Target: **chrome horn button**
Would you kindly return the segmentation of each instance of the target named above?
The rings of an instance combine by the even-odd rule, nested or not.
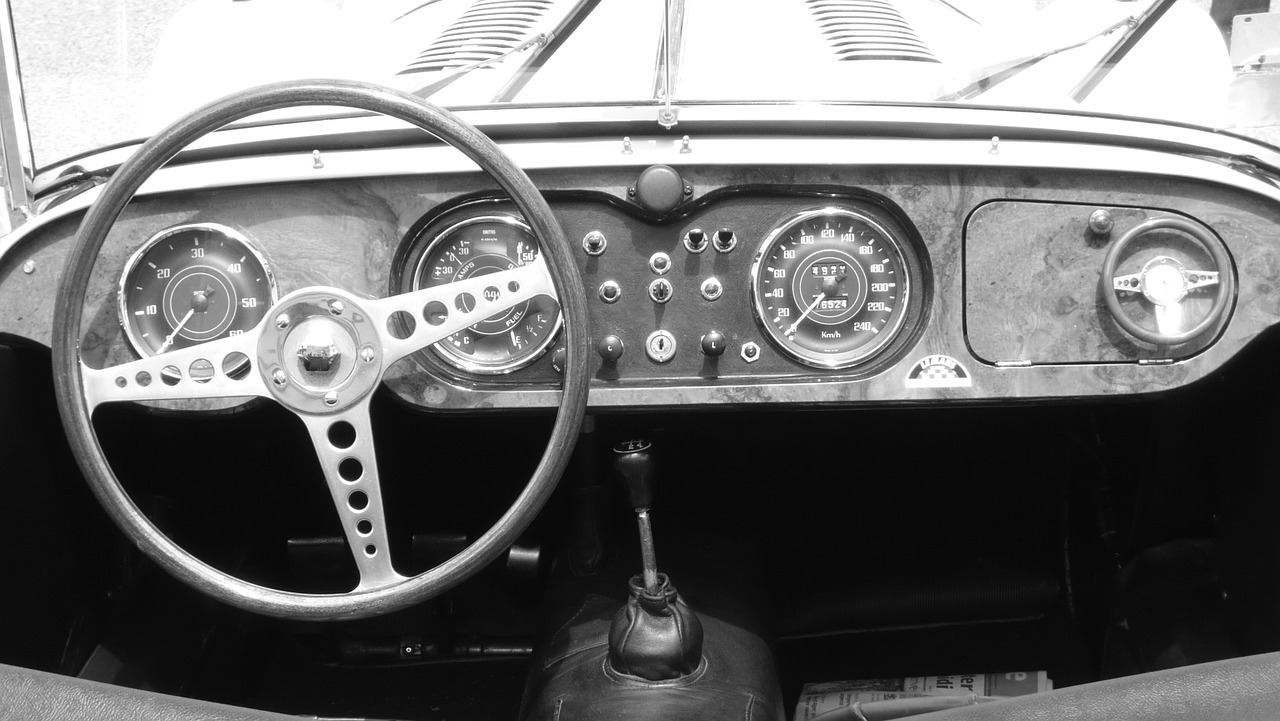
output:
[[[258,369],[269,382],[267,386],[279,402],[299,413],[326,414],[342,411],[368,395],[376,386],[381,376],[381,364],[377,358],[362,361],[361,349],[376,349],[382,346],[376,326],[360,305],[360,300],[336,288],[315,288],[297,292],[285,298],[267,315],[276,321],[266,325],[258,345]],[[336,315],[332,310],[336,302],[344,311]]]
[[[287,351],[291,351],[293,362],[287,371],[295,381],[314,389],[331,388],[345,380],[352,370],[357,344],[350,329],[341,322],[328,316],[310,316],[290,328],[285,337],[284,342]]]
[[[1159,256],[1148,262],[1141,270],[1141,290],[1147,299],[1154,304],[1161,306],[1169,306],[1178,304],[1188,293],[1188,283],[1183,265],[1173,258],[1166,256]]]

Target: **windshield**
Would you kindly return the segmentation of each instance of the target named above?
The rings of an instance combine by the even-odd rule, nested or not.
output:
[[[624,104],[653,106],[655,120],[677,121],[680,105],[705,102],[879,102],[967,104],[1119,114],[1232,130],[1274,144],[1280,142],[1280,13],[1267,13],[1268,0],[780,0],[759,4],[728,0],[572,0],[75,0],[54,4],[37,0],[12,0],[35,158],[41,166],[100,147],[144,137],[201,103],[258,83],[306,77],[336,77],[374,81],[407,90],[447,106]]]

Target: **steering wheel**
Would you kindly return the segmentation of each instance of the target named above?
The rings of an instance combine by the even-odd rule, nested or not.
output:
[[[369,617],[400,609],[438,594],[476,573],[511,545],[545,504],[568,462],[587,405],[589,344],[585,290],[563,231],[532,181],[485,135],[447,111],[405,93],[361,82],[313,80],[267,85],[237,93],[196,110],[152,137],[116,172],[82,222],[58,289],[53,344],[56,393],[65,430],[84,475],[110,517],[138,547],[172,575],[201,591],[237,607],[272,616],[309,620],[335,620]],[[194,140],[229,123],[257,113],[303,105],[338,106],[374,111],[412,123],[467,155],[507,192],[540,242],[543,251],[534,264],[374,301],[330,286],[298,289],[277,301],[258,326],[241,334],[103,369],[88,368],[79,353],[83,307],[95,260],[112,226],[134,193],[156,170]],[[392,566],[369,414],[369,400],[389,367],[402,358],[523,301],[557,292],[564,317],[567,350],[559,409],[546,448],[528,484],[494,525],[455,557],[418,576],[404,577]],[[359,574],[359,585],[344,594],[311,594],[282,591],[251,583],[205,564],[173,542],[133,503],[108,463],[90,420],[95,407],[112,402],[250,396],[270,398],[299,416],[309,432]],[[323,369],[308,361],[319,337],[326,350]],[[465,292],[474,303],[454,303]]]
[[[1210,331],[1224,315],[1234,294],[1234,279],[1226,248],[1197,224],[1176,217],[1158,217],[1139,223],[1111,245],[1104,258],[1101,279],[1106,306],[1117,323],[1132,336],[1157,346],[1171,346],[1188,342]],[[1160,229],[1178,231],[1195,242],[1213,261],[1216,270],[1188,269],[1172,257],[1161,255],[1149,260],[1138,273],[1116,275],[1123,251],[1141,236]],[[1181,303],[1191,291],[1219,284],[1220,288],[1208,313],[1193,327],[1180,331],[1151,330],[1136,323],[1125,311],[1120,302],[1119,292],[1140,293],[1152,303],[1158,325],[1177,325],[1181,319]]]

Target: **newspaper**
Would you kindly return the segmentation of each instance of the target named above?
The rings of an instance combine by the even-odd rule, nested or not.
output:
[[[931,696],[975,696],[981,698],[1003,698],[1045,692],[1054,688],[1045,671],[1037,671],[916,677],[827,682],[806,684],[801,693],[794,716],[795,721],[808,721],[825,712],[854,704]]]

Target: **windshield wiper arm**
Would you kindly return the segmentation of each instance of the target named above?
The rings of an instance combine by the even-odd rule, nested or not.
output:
[[[1107,71],[1121,61],[1154,24],[1160,19],[1176,0],[1157,0],[1136,22],[1132,23],[1119,40],[1090,71],[1073,90],[1070,96],[1077,103],[1083,102],[1102,79]]]
[[[953,101],[970,99],[988,91],[997,85],[1017,75],[1051,56],[1080,47],[1125,27],[1132,28],[1140,23],[1137,17],[1130,16],[1083,40],[1048,50],[1032,56],[1006,61],[984,69],[979,77],[957,90],[942,92],[933,99],[943,101]]]
[[[531,49],[535,47],[545,47],[553,37],[547,33],[540,33],[535,36],[497,56],[476,62],[457,68],[449,74],[415,91],[414,94],[422,98],[427,99],[445,87],[473,71],[481,68],[493,66],[502,62],[514,55]]]
[[[594,10],[601,0],[580,0],[552,32],[550,41],[536,50],[514,74],[493,99],[494,103],[510,102],[543,66],[546,62],[580,26],[583,22]]]

